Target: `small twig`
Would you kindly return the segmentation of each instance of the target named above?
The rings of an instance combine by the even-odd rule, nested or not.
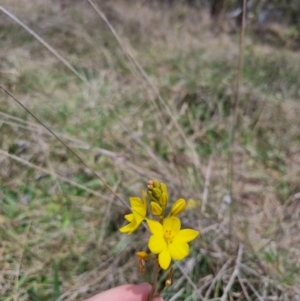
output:
[[[248,265],[242,263],[241,266],[242,269],[251,274],[259,278],[263,278],[265,277],[251,268],[247,266]]]
[[[226,262],[218,272],[217,274],[214,278],[210,286],[206,292],[205,297],[205,301],[208,298],[211,292],[215,285],[215,284],[221,277],[224,272],[228,268],[232,261],[232,258],[229,258]]]
[[[233,272],[230,278],[228,283],[225,288],[221,299],[220,301],[226,301],[227,299],[228,294],[230,291],[233,285],[236,278],[239,274],[240,268],[240,264],[242,259],[243,251],[243,246],[244,245],[240,244],[238,252],[238,254],[235,267]]]
[[[192,280],[187,274],[180,264],[178,262],[174,262],[175,266],[180,269],[181,272],[185,277],[188,282],[193,288],[200,299],[202,300],[204,299],[202,295],[200,293],[196,285]]]
[[[257,291],[253,286],[248,280],[249,279],[245,278],[245,281],[249,287],[256,296],[259,301],[264,301],[264,299]]]
[[[63,57],[51,46],[43,39],[36,33],[20,20],[15,16],[4,8],[5,7],[0,6],[0,10],[1,10],[8,16],[12,19],[22,27],[28,32],[32,35],[42,44],[54,55],[68,68],[79,78],[84,82],[87,83],[87,79],[82,76],[67,60]]]
[[[243,280],[240,275],[239,273],[238,277],[242,290],[244,294],[244,295],[248,301],[251,301],[251,299],[249,295],[245,286],[244,285]]]
[[[269,278],[256,271],[245,264],[243,263],[241,263],[240,267],[244,272],[252,275],[260,279],[261,280],[265,281],[265,280],[277,286],[280,285],[279,281],[275,279]],[[263,271],[267,274],[269,274],[265,272],[266,271]]]
[[[169,301],[175,301],[179,298],[180,298],[183,293],[184,293],[185,289],[186,288],[181,288],[180,290],[169,299]]]
[[[212,167],[212,155],[209,159],[208,165],[206,170],[205,179],[204,189],[202,197],[202,205],[201,209],[203,213],[205,212],[206,208],[209,191],[209,186],[211,173]]]

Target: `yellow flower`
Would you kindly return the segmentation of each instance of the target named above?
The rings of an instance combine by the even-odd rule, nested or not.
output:
[[[156,221],[147,219],[147,223],[152,234],[148,242],[148,246],[152,253],[159,254],[158,259],[160,267],[165,270],[170,266],[171,259],[176,260],[181,260],[186,257],[189,253],[189,247],[188,242],[192,241],[198,236],[199,232],[195,230],[189,229],[180,230],[181,226],[180,218],[175,217],[170,217],[163,220],[163,225]]]
[[[142,200],[138,197],[131,197],[130,200],[131,207],[132,211],[133,212],[124,216],[124,218],[130,223],[119,229],[120,232],[124,233],[128,232],[128,235],[132,234],[139,226],[145,218],[146,214],[146,209],[147,205],[146,200],[146,196],[144,191],[142,191]]]

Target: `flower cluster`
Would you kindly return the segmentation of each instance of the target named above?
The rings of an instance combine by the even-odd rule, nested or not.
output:
[[[143,190],[142,194],[142,198],[136,197],[131,197],[130,202],[132,213],[125,215],[125,218],[129,223],[120,229],[121,232],[130,234],[134,232],[141,224],[145,220],[151,233],[148,243],[148,247],[154,255],[152,255],[142,251],[137,253],[138,259],[147,261],[154,258],[162,269],[167,270],[171,264],[171,260],[181,260],[189,254],[189,247],[188,242],[192,241],[199,235],[198,231],[191,229],[185,229],[181,230],[181,222],[178,215],[184,211],[186,207],[186,201],[183,199],[178,199],[172,206],[168,214],[166,214],[166,211],[169,200],[169,196],[166,185],[156,180],[150,180],[148,183],[147,195]],[[151,213],[154,218],[147,218],[147,208]],[[144,267],[140,262],[140,269],[143,274],[144,271]]]

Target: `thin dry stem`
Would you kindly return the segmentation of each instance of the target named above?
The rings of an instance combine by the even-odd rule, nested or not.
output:
[[[264,301],[264,299],[258,292],[250,282],[247,278],[244,278],[245,281],[249,287],[255,295],[259,301]]]
[[[235,267],[233,272],[228,283],[227,284],[224,290],[224,292],[222,296],[221,301],[226,301],[227,299],[228,294],[230,291],[234,283],[236,278],[239,274],[240,270],[240,264],[242,259],[243,251],[243,246],[244,245],[240,244],[238,252],[238,254]]]
[[[210,179],[212,167],[212,157],[213,159],[212,155],[209,159],[208,165],[206,170],[205,179],[204,189],[202,197],[202,205],[201,209],[204,214],[205,212],[208,198],[209,190]]]
[[[181,300],[181,297],[183,294],[185,290],[184,286],[183,288],[182,288],[169,299],[169,301],[175,301],[180,298]]]
[[[243,280],[241,276],[241,274],[238,275],[239,282],[241,286],[242,290],[244,294],[244,295],[248,301],[251,301],[251,299],[243,282]]]
[[[205,296],[205,301],[208,298],[216,283],[222,276],[226,270],[230,265],[231,264],[233,259],[231,258],[230,257],[227,261],[218,272],[216,276],[214,278],[211,284],[207,290]]]

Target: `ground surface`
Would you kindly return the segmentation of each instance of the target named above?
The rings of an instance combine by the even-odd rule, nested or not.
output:
[[[238,52],[238,33],[216,33],[205,12],[176,7],[172,9],[156,8],[120,2],[98,4],[119,36],[119,43],[107,25],[88,2],[53,1],[50,5],[40,0],[20,1],[3,0],[3,7],[22,21],[52,47],[50,51],[2,10],[0,22],[0,84],[9,91],[77,153],[127,202],[129,196],[139,195],[149,179],[157,178],[167,183],[173,200],[182,197],[189,199],[190,209],[184,214],[184,224],[200,230],[203,234],[193,245],[190,257],[175,267],[174,285],[163,293],[164,299],[183,300],[220,299],[235,267],[238,249],[242,255],[237,278],[231,288],[228,300],[290,300],[295,297],[299,285],[300,249],[300,185],[300,102],[300,58],[299,51],[267,44],[249,32],[246,36],[244,47],[244,63],[236,124],[232,127]],[[145,248],[148,235],[142,231],[127,238],[118,231],[128,210],[97,178],[56,139],[11,98],[1,91],[0,98],[0,300],[80,300],[95,293],[122,283],[139,283],[140,278],[134,252]],[[228,205],[230,190],[233,196],[231,211]],[[235,140],[233,147],[230,141],[234,128]],[[229,178],[233,166],[234,176]]]

